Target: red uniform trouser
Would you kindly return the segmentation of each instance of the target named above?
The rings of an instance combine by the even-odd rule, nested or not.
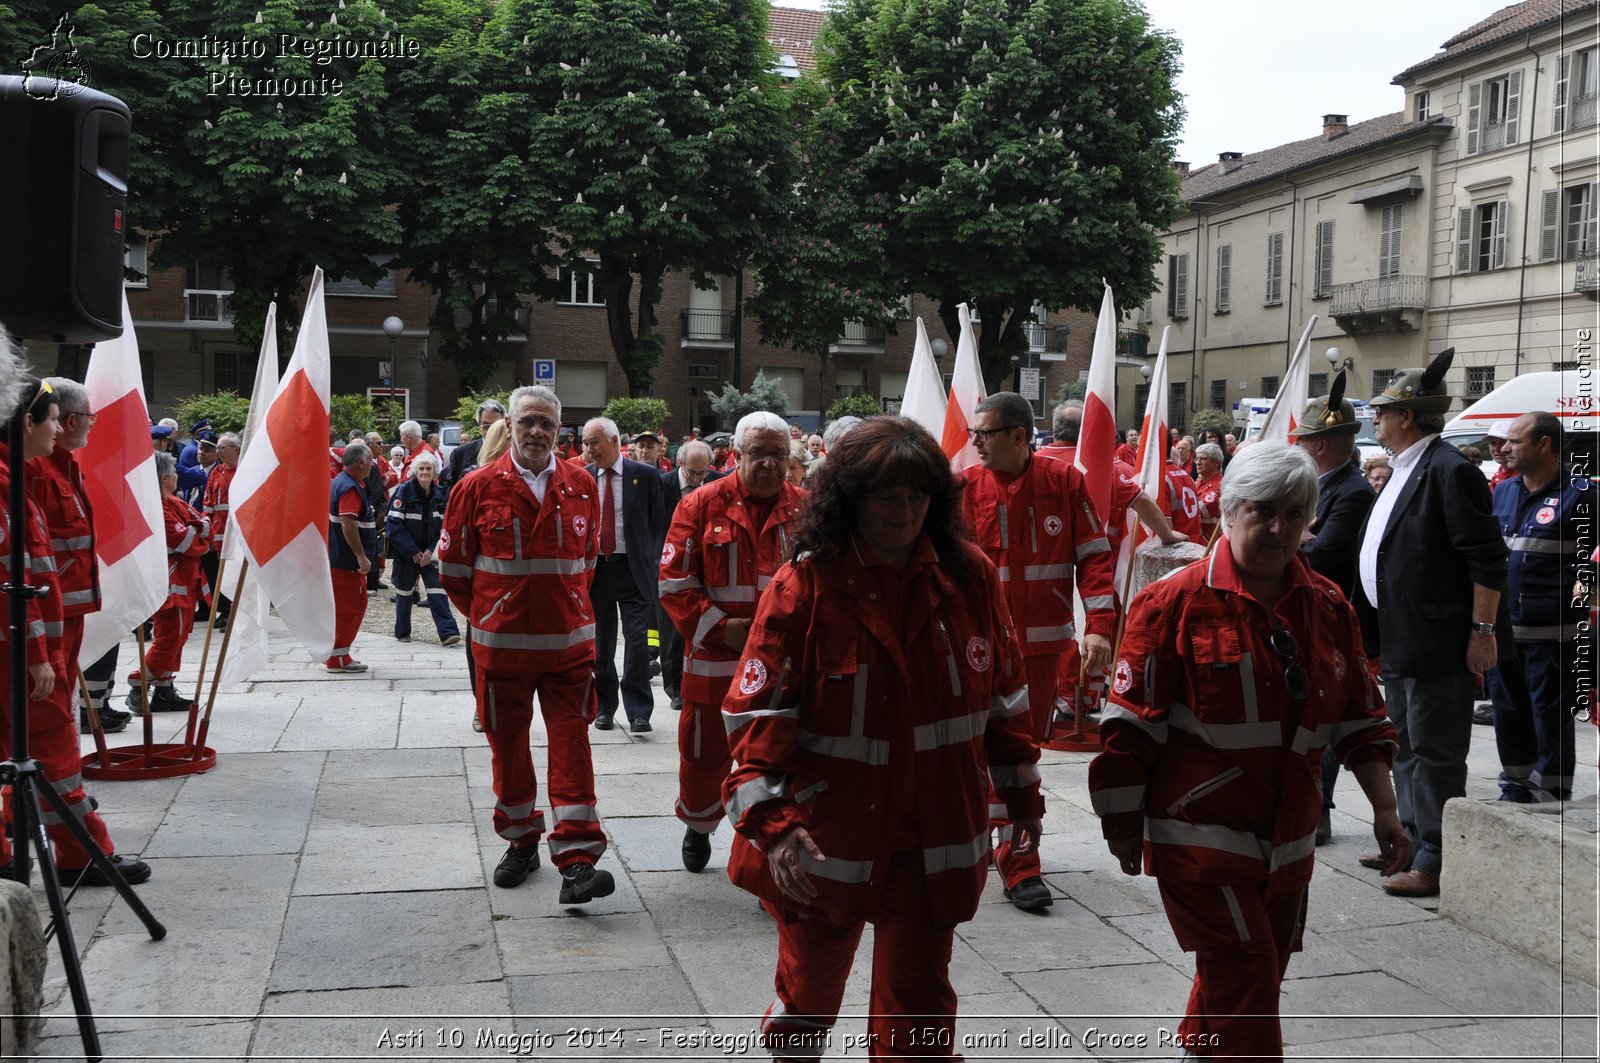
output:
[[[1195,1055],[1214,1060],[1281,1060],[1283,1044],[1279,1018],[1280,986],[1292,952],[1300,951],[1307,896],[1306,887],[1268,898],[1265,883],[1222,886],[1161,878],[1158,882],[1166,913],[1181,948],[1196,955],[1196,973],[1185,1016],[1178,1030],[1179,1043]]]
[[[492,754],[493,785],[497,800],[492,819],[497,834],[517,849],[536,845],[545,830],[544,812],[537,806],[537,786],[529,741],[533,700],[536,693],[549,737],[548,794],[555,825],[547,842],[552,862],[560,870],[576,862],[596,863],[607,846],[597,812],[588,728],[598,711],[591,667],[586,664],[556,672],[512,672],[478,669],[476,691],[478,711]]]
[[[948,976],[955,928],[933,925],[922,858],[917,852],[904,852],[893,855],[880,911],[870,920],[875,928],[868,1021],[869,1059],[952,1057],[957,998]],[[799,1061],[820,1059],[826,1052],[865,921],[841,925],[819,917],[801,916],[767,905],[778,924],[779,948],[775,980],[776,998],[762,1020],[762,1043],[777,1060]]]
[[[145,669],[154,687],[171,687],[180,668],[184,646],[193,628],[195,607],[192,603],[184,606],[163,606],[152,618],[153,636],[145,655]],[[128,675],[129,685],[139,685],[140,672],[134,671]]]
[[[90,808],[81,777],[81,757],[75,719],[73,689],[58,672],[51,696],[28,702],[28,755],[41,765],[46,780],[63,799],[70,812],[79,818],[99,847],[109,855],[114,851],[104,821]],[[88,865],[88,855],[42,794],[38,796],[46,831],[53,843],[57,866],[74,869]],[[0,664],[0,689],[6,693],[0,700],[0,756],[11,756],[10,671],[8,655]],[[4,788],[4,821],[12,823],[12,788]],[[0,865],[12,860],[10,843],[0,834]],[[81,617],[77,622],[81,641]]]
[[[353,642],[360,629],[368,603],[367,576],[357,571],[332,567],[331,572],[335,611],[334,648],[326,663],[328,667],[338,667],[352,662]]]
[[[1084,689],[1079,691],[1079,677],[1082,659],[1079,643],[1075,640],[1070,642],[1060,657],[1060,672],[1056,688],[1060,708],[1070,709],[1081,721],[1088,713],[1097,710],[1105,695],[1108,675],[1104,672],[1087,676]]]
[[[719,704],[686,700],[679,719],[678,742],[680,756],[679,793],[674,812],[689,828],[708,834],[714,832],[725,815],[722,799],[722,784],[729,772],[732,761]]]
[[[1061,659],[1058,653],[1050,653],[1023,657],[1028,686],[1030,731],[1041,744],[1048,736],[1053,714],[1057,674]],[[1012,825],[1006,807],[991,788],[989,802],[990,826],[997,831],[995,862],[1002,875],[1006,888],[1011,889],[1027,878],[1040,875],[1041,867],[1038,848],[1021,855],[1014,852],[1012,842]]]

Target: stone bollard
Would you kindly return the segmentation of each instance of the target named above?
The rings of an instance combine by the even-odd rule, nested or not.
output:
[[[1153,539],[1154,545],[1147,545],[1134,554],[1131,586],[1128,601],[1132,601],[1143,588],[1172,572],[1204,557],[1206,552],[1204,544],[1185,542],[1169,545],[1163,544]]]
[[[40,1016],[43,983],[47,961],[46,947],[41,928],[39,914],[31,889],[19,883],[0,878],[0,952],[0,956],[8,957],[7,966],[0,973],[0,1048],[7,1059],[29,1055],[36,1049],[42,1023]]]

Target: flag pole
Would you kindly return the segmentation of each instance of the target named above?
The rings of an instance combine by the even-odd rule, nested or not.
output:
[[[223,638],[220,646],[215,672],[203,715],[200,719],[197,733],[190,737],[191,759],[198,759],[206,740],[223,669],[242,593],[243,584],[249,565],[248,558],[242,558],[236,582],[235,592],[225,625]]]
[[[92,735],[101,767],[111,767],[103,726],[89,693],[86,678],[80,665],[76,669],[80,689],[86,708],[86,713],[92,724]]]
[[[153,722],[153,712],[151,706],[149,676],[146,665],[146,645],[142,623],[135,628],[135,633],[139,662],[139,680],[141,688],[143,705],[144,763],[145,768],[150,768],[154,765],[153,751],[154,745]]]
[[[186,729],[186,745],[193,745],[198,712],[198,707],[206,677],[213,632],[217,604],[222,595],[222,581],[225,570],[226,558],[219,558],[218,571],[215,584],[211,587],[211,598],[200,666],[197,677],[194,700],[190,704]],[[230,624],[233,609],[229,609]]]

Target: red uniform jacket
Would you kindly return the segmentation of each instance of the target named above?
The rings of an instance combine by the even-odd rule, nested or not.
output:
[[[1082,474],[1069,464],[1048,460],[1031,460],[1020,477],[1005,477],[978,466],[968,470],[963,505],[979,546],[998,567],[1012,617],[1021,633],[1024,655],[1059,654],[1073,639],[1073,595],[1075,574],[1084,599],[1087,633],[1111,637],[1115,621],[1113,590],[1113,558],[1101,515],[1096,512],[1083,484]]]
[[[1199,498],[1196,484],[1188,472],[1175,463],[1168,462],[1163,473],[1165,497],[1162,501],[1174,530],[1186,535],[1190,541],[1203,542]]]
[[[767,869],[765,851],[786,829],[804,825],[827,859],[801,858],[818,892],[814,907],[838,919],[870,918],[879,908],[893,852],[920,852],[935,925],[954,925],[974,915],[987,873],[990,780],[1014,819],[1042,816],[1037,747],[1028,732],[1025,674],[995,569],[974,546],[962,546],[976,575],[970,585],[955,586],[925,536],[903,572],[852,544],[843,558],[785,564],[762,596],[738,675],[722,705],[734,766],[723,787],[724,802],[736,833],[728,871],[735,884],[784,908],[801,907],[778,890]]]
[[[203,534],[204,517],[175,494],[163,498],[163,513],[169,560],[169,596],[162,608],[176,607],[192,609],[211,593],[198,559],[209,551],[209,540]]]
[[[1222,474],[1220,470],[1213,477],[1200,480],[1196,485],[1196,490],[1199,501],[1199,520],[1204,541],[1209,542],[1221,517],[1220,497]]]
[[[79,467],[71,453],[58,445],[51,455],[28,462],[27,492],[38,507],[50,533],[50,549],[55,558],[57,579],[61,594],[63,615],[67,617],[82,616],[99,610],[101,601],[93,525],[93,514]]]
[[[452,602],[468,618],[475,664],[485,670],[559,671],[594,662],[594,624],[589,598],[589,583],[598,552],[599,495],[592,475],[556,457],[541,505],[508,452],[452,487],[437,545],[441,582]]]
[[[28,665],[50,662],[60,683],[66,674],[62,653],[63,615],[61,596],[56,577],[56,561],[50,549],[50,537],[43,515],[30,498],[25,501],[27,514],[22,532],[24,540],[24,582],[30,586],[47,588],[45,595],[27,599],[26,656]],[[12,577],[10,566],[11,560],[12,536],[16,531],[10,520],[9,505],[0,504],[0,578],[8,582]],[[0,499],[9,499],[9,466],[6,447],[0,443]],[[0,624],[0,652],[8,653],[9,623]],[[9,700],[10,690],[4,694]]]
[[[1375,759],[1390,763],[1397,741],[1365,661],[1354,611],[1332,582],[1314,573],[1299,555],[1288,566],[1290,586],[1272,616],[1244,590],[1225,535],[1209,556],[1144,589],[1131,608],[1101,725],[1103,749],[1090,766],[1090,795],[1107,839],[1145,836],[1145,870],[1152,875],[1211,884],[1267,883],[1269,896],[1300,888],[1311,878],[1316,828],[1322,808],[1320,765],[1323,747],[1330,744],[1347,768]],[[1287,626],[1298,646],[1298,659],[1309,675],[1310,696],[1302,701],[1289,696],[1285,674],[1289,661],[1267,641],[1272,629]]]
[[[742,480],[736,472],[705,485],[680,499],[662,549],[659,589],[660,603],[684,638],[685,654],[681,691],[688,701],[720,703],[738,669],[740,654],[724,643],[725,620],[753,618],[758,598],[789,555],[789,528],[805,492],[784,482],[762,529],[755,528]]]
[[[204,514],[211,521],[211,541],[213,552],[220,552],[230,510],[229,499],[229,488],[237,470],[219,460],[209,473],[202,500]]]

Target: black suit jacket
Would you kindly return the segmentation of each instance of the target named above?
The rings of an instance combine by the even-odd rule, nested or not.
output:
[[[452,451],[443,481],[443,486],[447,490],[478,465],[478,457],[484,441],[480,438],[458,446]]]
[[[669,516],[662,493],[661,472],[652,466],[623,457],[622,462],[622,493],[624,545],[629,562],[629,570],[639,591],[652,603],[658,599],[659,560]],[[599,471],[594,464],[585,466],[601,488]]]
[[[678,469],[659,474],[662,487],[668,526],[683,495]],[[708,484],[726,474],[709,469],[701,485]]]
[[[1301,549],[1313,570],[1333,581],[1351,602],[1355,602],[1355,589],[1362,529],[1376,498],[1374,490],[1356,466],[1347,462],[1331,474],[1325,486],[1320,490],[1314,519],[1309,529],[1315,540]],[[1370,609],[1358,608],[1364,645],[1369,656],[1378,653],[1378,630],[1375,616]]]
[[[1378,601],[1366,603],[1377,610],[1385,670],[1400,677],[1426,679],[1457,675],[1464,668],[1475,584],[1503,592],[1506,580],[1508,551],[1492,509],[1491,494],[1483,473],[1454,447],[1437,437],[1425,450],[1403,487],[1384,529],[1363,528],[1362,541],[1370,531],[1381,531],[1376,577]],[[1498,616],[1498,644],[1502,661],[1514,652],[1506,604],[1502,599]],[[1357,596],[1366,599],[1358,578]]]

